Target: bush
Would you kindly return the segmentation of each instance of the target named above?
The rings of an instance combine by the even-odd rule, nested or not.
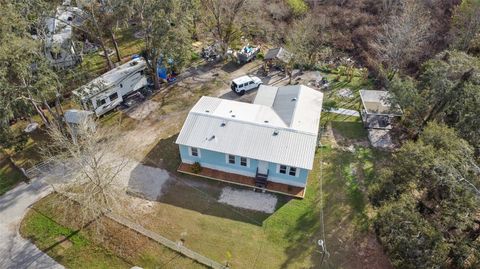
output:
[[[199,54],[195,52],[191,52],[191,61],[194,62],[199,60],[200,59],[200,55]]]
[[[304,1],[305,0],[287,0],[287,3],[292,12],[295,16],[300,16],[304,14],[308,11],[308,7]]]
[[[202,171],[202,167],[200,163],[199,162],[195,162],[192,166],[191,169],[192,172],[196,174],[200,173]]]
[[[259,59],[263,60],[264,58],[264,54],[261,52],[259,52],[256,56],[257,59]]]

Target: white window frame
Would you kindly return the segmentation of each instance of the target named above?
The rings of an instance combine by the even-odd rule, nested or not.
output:
[[[293,176],[297,177],[298,173],[298,168],[294,167],[289,167],[288,172],[288,174],[289,176]],[[293,175],[291,175],[291,172],[292,168],[295,169],[295,174]]]
[[[231,154],[225,154],[226,163],[230,165],[235,165],[237,164],[236,159],[237,159],[236,157],[238,156]],[[230,156],[233,156],[234,158],[234,163],[230,163]]]
[[[277,173],[279,174],[288,175],[288,173],[289,167],[285,165],[278,165],[277,168]],[[285,168],[285,173],[281,173],[280,171],[282,166],[286,167]]]
[[[191,157],[200,158],[201,156],[201,151],[200,149],[196,147],[189,147],[189,154]],[[193,151],[191,150],[194,148],[197,150],[197,154],[198,156],[193,155]]]
[[[299,175],[300,168],[296,167],[294,167],[286,165],[277,164],[277,174],[285,175],[287,176],[294,177],[298,177]],[[286,173],[280,173],[280,168],[281,166],[285,166],[286,168]],[[296,169],[295,174],[294,176],[289,174],[291,173],[290,172],[291,168],[292,168]]]
[[[250,167],[250,159],[246,157],[242,157],[240,155],[239,160],[239,164],[241,167]],[[246,161],[246,165],[244,166],[242,164],[242,158],[244,158]]]

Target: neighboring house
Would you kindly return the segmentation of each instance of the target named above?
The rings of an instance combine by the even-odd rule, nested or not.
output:
[[[188,173],[210,178],[246,186],[251,186],[264,190],[281,193],[302,198],[307,182],[308,172],[313,169],[315,151],[317,147],[319,126],[323,99],[322,93],[302,85],[276,87],[261,85],[253,103],[254,104],[203,96],[191,110],[176,141],[179,146],[182,163],[179,168],[180,172]],[[194,171],[195,163],[199,163],[202,167],[201,171]]]
[[[126,63],[115,68],[105,73],[101,76],[96,78],[87,84],[72,92],[79,100],[85,110],[93,111],[98,117],[115,108],[124,101],[125,97],[147,86],[148,85],[147,78],[145,74],[146,62],[140,58],[135,58]]]
[[[392,129],[392,121],[396,118],[401,116],[402,112],[401,108],[397,105],[392,105],[390,101],[391,97],[389,92],[385,91],[369,90],[360,90],[360,95],[362,102],[363,107],[361,111],[362,120],[363,120],[365,128],[372,129]]]
[[[67,68],[77,64],[82,60],[74,45],[72,26],[79,25],[83,22],[81,14],[82,12],[79,8],[67,6],[59,6],[56,11],[55,17],[46,19],[46,32],[44,48],[46,57],[55,68]]]

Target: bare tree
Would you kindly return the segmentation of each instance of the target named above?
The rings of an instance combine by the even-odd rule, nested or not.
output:
[[[77,125],[67,125],[66,132],[54,124],[47,130],[50,137],[50,143],[41,150],[48,167],[47,171],[39,171],[47,174],[46,181],[51,184],[55,192],[65,198],[63,202],[55,205],[64,212],[72,214],[72,210],[80,221],[79,226],[83,227],[88,223],[100,217],[105,213],[112,211],[119,212],[122,202],[126,196],[126,184],[120,181],[120,174],[128,162],[119,149],[116,139],[118,132],[113,128],[96,128],[94,121],[90,118],[85,118]],[[95,226],[100,228],[101,224]]]
[[[322,57],[322,52],[326,47],[329,37],[327,29],[329,27],[330,23],[329,19],[323,14],[315,15],[310,14],[304,18],[296,21],[293,23],[286,39],[287,46],[289,50],[293,55],[293,61],[297,64],[304,66],[314,66]]]
[[[212,33],[215,38],[221,43],[222,52],[225,54],[227,52],[228,48],[233,42],[241,37],[240,27],[238,24],[238,19],[243,17],[247,4],[247,0],[201,0],[201,4],[204,9],[204,23],[208,28],[213,30]]]
[[[406,67],[410,63],[419,58],[425,53],[424,49],[431,36],[431,22],[429,14],[421,3],[409,0],[403,2],[402,11],[397,15],[393,15],[388,23],[384,24],[381,31],[371,45],[383,67],[389,71],[393,71],[393,75],[399,70]]]

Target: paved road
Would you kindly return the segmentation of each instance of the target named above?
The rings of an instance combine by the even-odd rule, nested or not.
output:
[[[0,268],[5,269],[19,269],[28,268],[32,269],[43,268],[65,268],[41,251],[29,241],[21,237],[18,231],[20,223],[29,206],[42,197],[48,194],[52,190],[41,179],[33,180],[31,184],[22,183],[12,190],[0,197]]]

